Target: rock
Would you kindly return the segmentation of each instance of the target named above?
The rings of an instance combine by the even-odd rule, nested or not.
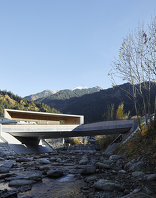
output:
[[[111,168],[110,165],[105,164],[100,162],[97,162],[96,165],[97,168],[104,169],[110,169]]]
[[[4,179],[8,177],[14,176],[14,174],[12,173],[7,173],[3,174],[0,174],[0,179]]]
[[[122,198],[152,198],[152,197],[144,193],[140,192],[136,193],[131,193],[125,196],[120,197]]]
[[[140,162],[137,162],[131,165],[129,169],[131,171],[138,171],[142,170],[143,166],[144,168],[144,163],[142,161],[138,161]]]
[[[144,175],[145,174],[141,171],[134,171],[136,172],[132,172],[132,176],[135,177],[143,177]]]
[[[42,173],[34,173],[31,175],[26,177],[26,179],[37,181],[43,180],[42,179]]]
[[[96,171],[96,167],[94,166],[89,166],[85,168],[81,171],[82,176],[83,175],[87,175],[94,174]]]
[[[15,161],[11,160],[5,160],[0,166],[0,173],[8,173],[13,166]]]
[[[18,158],[17,157],[16,162],[28,162],[32,161],[32,158]]]
[[[16,186],[19,187],[17,186],[28,185],[32,184],[35,182],[32,180],[24,179],[21,179],[17,180],[13,180],[9,182],[9,186]]]
[[[0,168],[0,173],[8,173],[10,170],[10,168],[2,166]]]
[[[62,162],[62,159],[61,158],[57,158],[56,161],[58,162]]]
[[[147,174],[147,176],[146,174],[144,178],[148,181],[156,181],[156,174]]]
[[[54,169],[50,170],[47,172],[47,176],[50,178],[58,178],[63,176],[64,175],[62,171],[56,170],[52,170]]]
[[[84,158],[80,160],[79,163],[81,165],[86,165],[88,162],[88,158]]]
[[[36,161],[39,162],[41,164],[50,164],[50,161],[48,159],[44,158],[41,158]]]
[[[0,167],[0,173],[8,173],[13,166],[13,165],[15,161],[11,160],[6,160],[3,162],[1,162]]]
[[[56,162],[56,158],[52,156],[50,159],[50,161],[54,162],[55,160]]]
[[[11,190],[3,189],[5,190],[0,190],[0,197],[3,198],[17,198],[17,194],[16,190]]]
[[[38,169],[42,171],[49,170],[51,168],[45,165],[42,166],[39,166]]]
[[[119,173],[125,174],[127,172],[124,170],[119,170]]]
[[[89,176],[85,178],[85,181],[88,182],[94,181],[98,178],[97,177],[96,175],[91,175],[93,176]]]
[[[98,181],[94,183],[94,187],[99,190],[108,191],[115,191],[113,190],[119,191],[123,191],[123,187],[121,185],[108,180],[103,179],[99,179]]]
[[[119,155],[111,155],[109,158],[109,160],[116,160],[121,159],[121,156]]]

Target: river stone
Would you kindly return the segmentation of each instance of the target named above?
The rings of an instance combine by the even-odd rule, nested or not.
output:
[[[125,174],[126,172],[126,171],[122,169],[123,170],[119,170],[119,173]]]
[[[144,176],[144,173],[141,171],[134,171],[136,172],[132,172],[132,176],[135,177],[140,177]]]
[[[111,168],[110,165],[105,164],[100,162],[97,162],[96,165],[97,168],[106,169],[110,169]]]
[[[48,159],[44,158],[41,158],[37,160],[40,164],[50,164],[50,161]]]
[[[0,173],[8,173],[12,167],[15,161],[11,160],[6,160],[1,164],[0,165]]]
[[[84,158],[80,160],[79,163],[81,165],[86,165],[88,162],[88,158]]]
[[[15,190],[11,190],[3,189],[5,190],[0,190],[0,197],[3,198],[17,198],[17,191]]]
[[[47,172],[47,176],[50,178],[58,178],[63,176],[64,175],[62,171],[58,170],[52,170],[54,169],[50,170]]]
[[[29,185],[34,183],[34,181],[32,180],[24,179],[21,179],[17,180],[13,180],[9,182],[9,186],[16,186]]]
[[[64,161],[60,158],[57,158],[56,161],[58,162],[62,162]]]
[[[90,175],[95,173],[96,171],[96,167],[94,166],[89,166],[85,168],[81,171],[82,176],[83,175]]]
[[[55,160],[56,162],[56,158],[52,156],[50,159],[50,161],[54,162]]]
[[[141,161],[139,161],[135,163],[130,166],[129,170],[132,171],[138,171],[142,170],[143,166],[144,168],[144,163]]]
[[[147,174],[149,175],[145,175],[145,179],[148,181],[156,181],[156,174]]]
[[[32,158],[24,158],[20,157],[22,158],[18,158],[17,157],[16,162],[27,162],[32,161]]]
[[[0,173],[8,173],[10,170],[10,168],[2,166],[0,168]]]
[[[94,187],[99,190],[110,191],[114,191],[115,190],[119,191],[123,191],[123,187],[121,185],[108,180],[103,179],[99,179],[98,181],[94,183]]]
[[[121,156],[119,155],[111,155],[109,158],[109,160],[116,160],[121,159]]]
[[[49,170],[51,168],[49,166],[45,165],[41,166],[39,166],[38,169],[42,171]]]
[[[92,175],[85,178],[86,183],[87,182],[95,181],[97,178],[97,176],[96,175]]]
[[[31,175],[26,177],[26,179],[37,181],[43,180],[42,179],[42,173],[34,173]]]

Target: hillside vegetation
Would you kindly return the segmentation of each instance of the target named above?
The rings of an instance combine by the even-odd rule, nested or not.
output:
[[[62,100],[69,99],[75,97],[80,97],[86,94],[89,94],[97,92],[101,90],[103,88],[101,88],[97,86],[96,87],[88,88],[83,88],[81,89],[77,88],[73,90],[67,89],[62,90],[55,92],[54,92],[50,90],[45,90],[42,92],[28,96],[24,97],[27,99],[34,100],[38,100],[36,101],[43,102],[41,101],[45,99],[45,98],[49,100]]]
[[[87,123],[100,121],[107,120],[120,119],[119,117],[117,118],[116,116],[119,105],[123,104],[123,112],[124,114],[129,116],[128,119],[132,116],[136,115],[133,100],[128,97],[126,93],[126,91],[132,92],[131,91],[133,86],[129,83],[127,83],[122,85],[111,88],[105,90],[101,90],[97,92],[90,94],[86,94],[82,96],[78,97],[76,97],[68,98],[68,92],[66,92],[66,99],[62,99],[61,96],[56,98],[56,93],[55,95],[37,100],[57,109],[63,113],[76,114],[84,115],[85,117],[85,122]],[[154,110],[154,104],[156,89],[156,83],[151,83],[151,112],[155,111]],[[140,116],[144,115],[143,108],[142,109],[143,105],[142,97],[138,94],[137,95],[137,105]],[[146,95],[146,90],[143,90],[144,95]]]
[[[0,116],[3,116],[3,112],[5,108],[12,109],[24,110],[35,111],[48,112],[55,113],[59,113],[60,112],[55,109],[56,108],[52,108],[45,104],[41,103],[34,102],[26,99],[24,99],[18,96],[13,94],[13,93],[5,91],[0,91]]]

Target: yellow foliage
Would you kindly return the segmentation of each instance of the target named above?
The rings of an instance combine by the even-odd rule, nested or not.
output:
[[[82,142],[81,138],[75,137],[71,138],[73,139],[75,145],[82,144]]]
[[[145,125],[142,126],[142,131],[141,132],[142,136],[146,135],[148,131],[148,127]]]

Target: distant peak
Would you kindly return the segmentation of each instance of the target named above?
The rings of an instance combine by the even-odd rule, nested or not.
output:
[[[83,86],[79,86],[77,87],[72,90],[81,89],[79,90],[84,89],[88,89],[88,87]]]

